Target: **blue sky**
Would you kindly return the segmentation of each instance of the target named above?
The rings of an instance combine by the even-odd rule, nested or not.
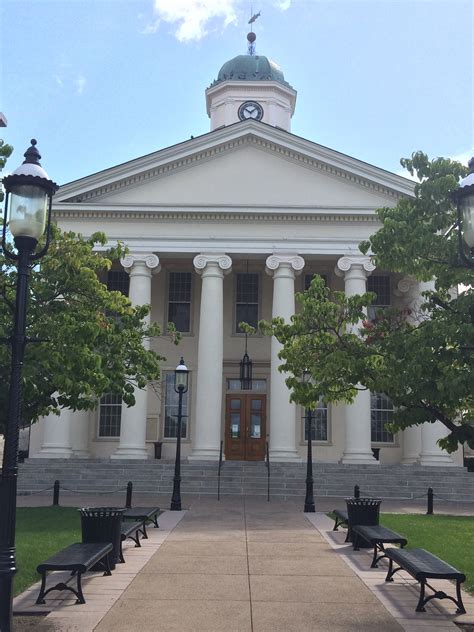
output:
[[[245,51],[251,3],[234,0],[3,0],[0,9],[0,109],[8,119],[8,127],[0,131],[0,136],[16,148],[7,167],[16,168],[31,137],[37,137],[45,169],[54,180],[61,184],[210,131],[203,90],[215,79],[223,62]],[[399,159],[421,148],[431,156],[467,157],[474,153],[473,96],[473,3],[469,0],[327,0],[252,0],[253,10],[262,12],[255,25],[257,52],[277,61],[298,94],[291,132],[394,172],[400,170]]]

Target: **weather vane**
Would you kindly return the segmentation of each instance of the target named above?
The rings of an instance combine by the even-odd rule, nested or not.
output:
[[[260,10],[258,13],[252,14],[252,8],[251,10],[251,17],[248,22],[251,26],[251,31],[247,34],[248,46],[248,51],[249,55],[254,55],[255,51],[255,45],[256,35],[253,31],[253,24],[261,14]]]

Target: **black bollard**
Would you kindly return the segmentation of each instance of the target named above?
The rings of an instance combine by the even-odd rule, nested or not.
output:
[[[59,499],[60,485],[60,481],[55,479],[53,489],[53,506],[59,506]]]
[[[433,515],[433,503],[434,495],[433,488],[429,487],[428,489],[427,496],[427,515]]]
[[[357,483],[354,487],[354,498],[360,498],[360,488],[358,484]]]
[[[133,484],[130,480],[127,484],[126,495],[126,508],[129,509],[132,507],[132,500]]]

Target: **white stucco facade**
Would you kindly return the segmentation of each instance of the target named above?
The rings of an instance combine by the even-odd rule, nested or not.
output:
[[[395,205],[401,196],[412,195],[412,182],[289,133],[289,123],[295,107],[296,91],[275,81],[224,81],[208,89],[206,96],[212,132],[63,186],[54,199],[54,216],[61,228],[89,235],[98,230],[105,232],[110,242],[125,241],[131,254],[115,266],[129,273],[131,302],[135,304],[152,303],[151,319],[165,328],[169,317],[171,275],[185,272],[189,281],[189,327],[177,349],[166,337],[150,342],[165,358],[160,390],[149,389],[137,393],[137,404],[131,409],[122,408],[120,430],[116,436],[100,436],[100,407],[90,413],[65,411],[61,418],[61,432],[57,432],[58,417],[48,417],[32,427],[30,456],[81,458],[145,459],[153,456],[154,442],[163,442],[163,458],[173,458],[176,442],[167,429],[166,372],[172,372],[182,355],[191,372],[187,406],[187,428],[182,450],[184,458],[216,460],[232,429],[232,397],[245,405],[247,394],[238,389],[239,363],[244,352],[244,336],[236,330],[236,289],[239,275],[253,274],[258,286],[258,318],[290,317],[295,309],[295,292],[303,291],[309,274],[324,274],[330,288],[363,293],[370,275],[387,275],[359,253],[358,244],[377,229],[376,208]],[[412,428],[385,441],[375,441],[371,427],[371,394],[363,392],[352,405],[331,405],[325,412],[325,426],[312,451],[316,460],[348,463],[376,463],[372,448],[379,449],[380,463],[395,463],[460,464],[460,456],[449,457],[435,445],[443,427]],[[277,342],[255,335],[247,341],[256,387],[254,400],[262,402],[256,438],[268,441],[272,461],[297,461],[305,454],[304,411],[290,402],[283,375],[278,371]],[[413,299],[413,292],[403,291],[407,283],[393,274],[389,279],[391,304],[404,305]],[[238,120],[239,106],[247,101],[261,101],[266,115],[262,120]]]

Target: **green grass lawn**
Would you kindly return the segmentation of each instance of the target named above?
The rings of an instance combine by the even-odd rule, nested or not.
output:
[[[40,576],[36,571],[36,566],[56,552],[70,544],[81,541],[80,516],[76,508],[52,507],[40,507],[36,508],[17,508],[16,544],[17,550],[17,571],[14,581],[14,591],[16,596],[32,584],[39,580]]]
[[[406,514],[385,514],[380,515],[380,524],[396,531],[408,539],[407,548],[424,548],[452,565],[466,575],[466,582],[462,585],[465,589],[474,594],[474,517],[466,516],[438,515]]]

